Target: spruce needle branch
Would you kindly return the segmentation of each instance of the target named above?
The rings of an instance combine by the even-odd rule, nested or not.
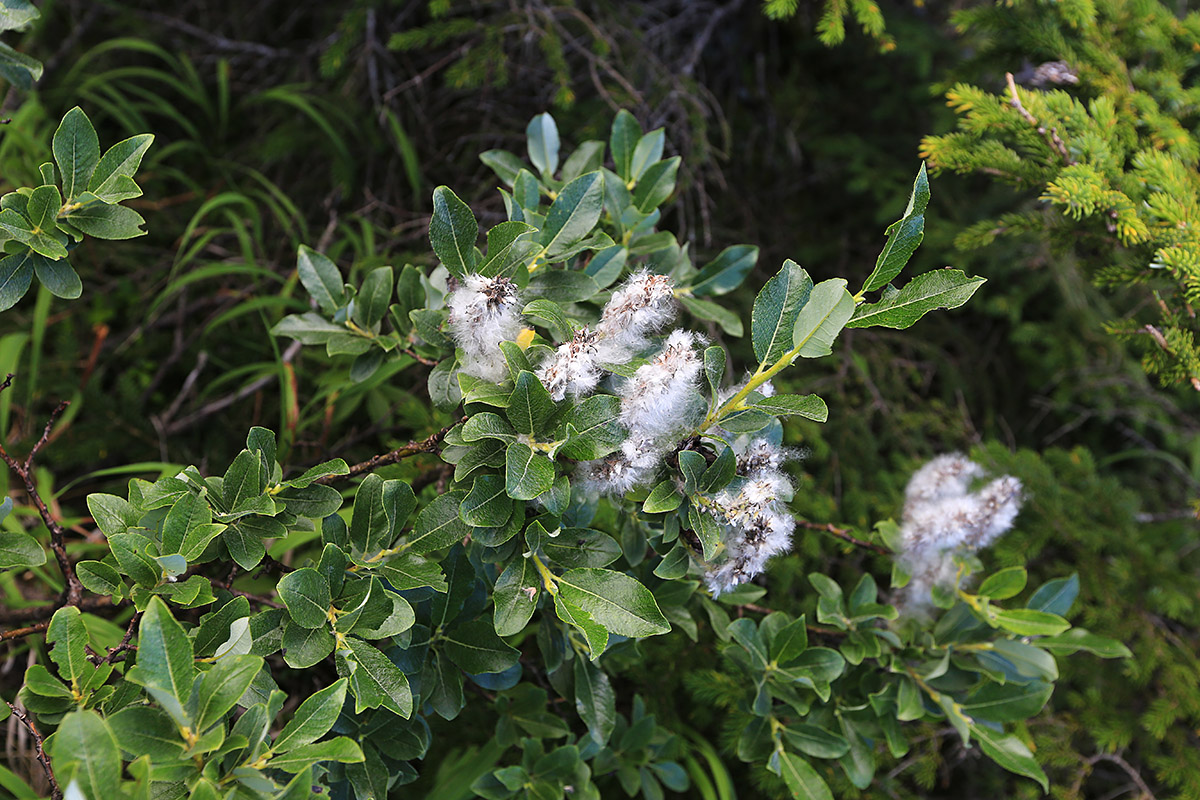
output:
[[[5,700],[12,713],[27,729],[33,738],[38,761],[41,765],[51,789],[51,800],[62,800],[63,793],[57,782],[53,773],[49,756],[44,752],[44,740],[33,721],[24,710],[10,702]]]
[[[67,605],[78,605],[82,597],[83,588],[66,553],[64,529],[52,515],[37,488],[33,462],[37,454],[49,440],[54,423],[70,404],[62,400],[51,414],[39,439],[33,446],[23,462],[10,455],[0,441],[0,457],[21,480],[31,501],[39,513],[51,536],[51,546],[66,582],[66,587],[63,602]],[[0,387],[0,393],[8,388],[14,376],[10,372]]]

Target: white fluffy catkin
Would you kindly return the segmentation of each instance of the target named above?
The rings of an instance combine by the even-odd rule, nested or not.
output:
[[[722,524],[726,558],[704,576],[710,592],[716,596],[748,581],[763,571],[770,557],[791,550],[795,521],[786,508],[786,500],[790,498],[793,488],[781,467],[788,457],[787,451],[762,438],[750,442],[739,455],[737,473],[742,479],[715,496],[706,510]]]
[[[515,339],[522,329],[520,301],[515,283],[505,277],[486,277],[469,273],[461,279],[458,286],[447,298],[450,331],[456,344],[463,352],[465,361],[461,364],[461,372],[488,380],[500,382],[508,375],[506,362],[498,343]]]
[[[577,474],[582,485],[589,491],[619,496],[636,486],[649,482],[654,476],[660,463],[693,421],[688,412],[702,366],[696,347],[701,338],[695,333],[678,330],[671,333],[661,350],[620,387],[621,407],[620,420],[629,433],[619,452],[606,458],[580,464]]]
[[[922,614],[931,604],[931,592],[934,586],[953,587],[957,573],[952,556],[955,551],[974,552],[989,545],[1012,527],[1023,499],[1022,485],[1016,478],[1005,476],[992,481],[977,491],[968,492],[971,481],[984,474],[982,468],[960,453],[941,455],[927,463],[912,476],[907,488],[901,528],[902,548],[900,560],[912,577],[904,592],[902,603],[907,610]]]

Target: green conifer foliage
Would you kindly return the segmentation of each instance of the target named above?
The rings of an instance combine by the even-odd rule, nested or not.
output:
[[[1056,253],[1076,255],[1098,285],[1111,288],[1136,287],[1137,307],[1106,325],[1109,332],[1135,343],[1147,372],[1166,385],[1188,382],[1200,391],[1200,353],[1194,308],[1200,297],[1200,144],[1197,139],[1200,88],[1189,84],[1200,49],[1200,13],[1177,18],[1168,7],[1152,0],[1105,0],[1082,3],[987,5],[960,11],[953,18],[958,28],[979,40],[979,62],[1011,71],[996,92],[964,83],[955,84],[945,95],[958,117],[957,131],[924,139],[921,150],[933,171],[986,174],[1023,189],[1038,189],[1041,206],[979,222],[956,239],[961,248],[985,247],[1001,235],[1026,235],[1047,241]]]

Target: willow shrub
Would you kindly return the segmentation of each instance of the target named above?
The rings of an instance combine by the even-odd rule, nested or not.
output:
[[[680,158],[666,158],[662,130],[646,132],[624,111],[614,121],[609,142],[584,141],[564,159],[554,119],[539,114],[528,128],[528,161],[502,150],[480,156],[499,176],[508,219],[487,230],[484,251],[475,214],[446,186],[435,190],[429,239],[439,267],[375,268],[355,287],[319,252],[301,247],[296,267],[314,310],[282,319],[272,333],[352,358],[347,379],[361,382],[390,360],[427,363],[430,403],[459,420],[431,438],[352,467],[338,458],[305,469],[278,463],[273,432],[251,427],[244,448],[222,472],[188,469],[156,481],[130,480],[126,496],[90,494],[86,506],[108,545],[102,558],[72,562],[62,544],[69,534],[40,499],[32,462],[6,456],[46,529],[5,521],[0,569],[34,569],[62,599],[26,613],[8,637],[45,635],[48,657],[28,668],[15,711],[44,750],[40,759],[55,793],[101,800],[121,797],[306,798],[319,786],[337,797],[384,797],[390,787],[415,780],[431,739],[430,718],[456,719],[470,701],[492,715],[503,762],[471,787],[482,798],[600,797],[611,784],[650,798],[687,789],[683,741],[659,725],[638,697],[616,696],[609,661],[636,657],[641,639],[711,630],[747,693],[737,712],[751,717],[736,752],[776,773],[796,797],[829,798],[828,769],[840,769],[859,788],[873,782],[876,747],[906,753],[908,721],[943,720],[1002,767],[1047,785],[1045,776],[1013,725],[1038,713],[1053,690],[1057,657],[1083,649],[1111,657],[1128,651],[1065,621],[1079,583],[1072,575],[1027,592],[1025,569],[1010,566],[967,590],[976,559],[944,550],[955,580],[932,591],[927,609],[901,615],[866,573],[850,587],[815,572],[816,620],[794,617],[762,605],[732,621],[728,609],[758,598],[768,557],[788,549],[798,521],[788,513],[782,427],[789,415],[823,422],[829,411],[820,397],[774,393],[773,376],[830,353],[845,327],[908,328],[927,312],[962,305],[984,281],[941,269],[893,286],[922,237],[929,190],[924,168],[868,279],[855,294],[840,277],[819,282],[790,260],[759,291],[748,328],[757,364],[741,378],[724,349],[674,321],[678,311],[740,337],[744,322],[718,302],[756,266],[757,248],[735,244],[698,269],[671,232],[658,230],[660,207],[673,193]],[[34,248],[21,230],[60,241],[80,228],[70,198],[33,221],[20,199],[51,194],[53,169],[44,186],[4,196],[8,258]],[[59,170],[79,188],[99,181],[92,136],[66,136],[54,148]],[[446,466],[416,486],[374,472],[418,452],[438,451]],[[879,551],[899,550],[905,529],[885,520],[857,544]],[[265,572],[281,576],[268,595],[238,589],[238,580]],[[298,688],[296,669],[332,677],[314,692]],[[125,606],[136,611],[124,632],[103,620]],[[80,129],[83,113],[72,110],[59,132]],[[906,561],[898,558],[892,587],[906,585]],[[132,184],[133,158],[120,174]]]

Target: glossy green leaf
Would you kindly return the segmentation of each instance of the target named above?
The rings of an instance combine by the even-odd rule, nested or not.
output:
[[[182,709],[190,697],[195,672],[192,643],[182,627],[173,617],[164,602],[157,597],[151,597],[139,624],[137,662],[129,673],[129,679],[143,686],[179,724],[187,724],[188,718]]]
[[[478,619],[471,622],[453,627],[444,634],[445,650],[450,659],[462,669],[471,674],[495,673],[502,672],[516,664],[521,653],[503,641],[497,634],[492,623],[485,619]]]
[[[406,677],[403,672],[377,648],[352,636],[346,640],[350,652],[340,651],[339,670],[344,669],[349,671],[350,688],[356,699],[356,714],[368,708],[384,708],[407,719],[412,713],[413,696]]]
[[[100,160],[99,142],[94,127],[84,112],[77,105],[64,116],[53,137],[52,148],[62,178],[63,192],[67,199],[73,199],[85,191]]]
[[[791,260],[787,260],[778,274],[768,280],[754,301],[751,329],[753,347],[755,355],[761,363],[772,364],[793,347],[793,332],[800,309],[806,305],[814,288],[812,280],[802,268]]]
[[[479,230],[476,220],[469,207],[446,186],[439,186],[433,192],[433,212],[430,223],[429,234],[432,247],[439,260],[455,276],[461,278],[474,268],[475,258],[474,249]]]
[[[540,432],[555,410],[554,403],[546,389],[532,372],[523,371],[518,375],[506,412],[508,419],[518,433],[532,435]]]
[[[778,763],[772,769],[782,777],[795,798],[802,800],[833,800],[833,796],[827,784],[805,759],[783,750],[779,755]]]
[[[87,658],[88,634],[79,609],[69,606],[57,610],[53,616],[46,634],[47,644],[51,646],[50,655],[64,679],[74,682],[92,672],[94,668]]]
[[[813,287],[809,299],[797,316],[793,330],[793,345],[798,348],[800,357],[811,358],[824,356],[832,353],[832,344],[854,312],[855,307],[853,298],[846,289],[846,281],[842,279],[830,279]]]
[[[196,729],[201,732],[217,722],[235,706],[263,666],[263,659],[257,656],[242,654],[221,659],[198,680],[197,701],[195,716]]]
[[[266,766],[289,773],[299,773],[316,764],[323,762],[358,763],[364,761],[364,754],[359,744],[348,737],[340,736],[331,739],[299,746],[271,759]]]
[[[509,444],[506,452],[505,487],[508,496],[516,500],[531,500],[540,496],[551,488],[555,477],[555,468],[553,462],[542,453],[534,451],[530,446],[521,442],[514,442]]]
[[[644,637],[665,633],[671,629],[648,589],[636,580],[622,573],[598,568],[571,569],[560,577],[559,592],[564,600],[582,609],[595,621],[611,633],[632,637]]]
[[[61,773],[72,772],[86,798],[118,798],[121,781],[121,760],[116,737],[106,721],[93,710],[69,712],[62,720],[52,738],[50,753],[55,769]]]
[[[589,234],[599,221],[604,199],[603,177],[598,170],[576,178],[564,187],[552,203],[542,227],[539,240],[545,250],[547,259],[553,259],[564,253],[574,244]]]
[[[291,719],[276,738],[271,747],[272,752],[282,753],[310,743],[325,735],[336,721],[343,705],[347,689],[347,681],[343,678],[336,681],[331,685],[312,694],[302,702]]]
[[[1000,766],[1007,770],[1034,780],[1041,786],[1044,792],[1049,791],[1049,782],[1044,772],[1026,745],[1014,735],[999,733],[987,727],[972,724],[969,729],[985,754]]]
[[[330,586],[325,577],[315,568],[305,567],[286,574],[279,582],[277,590],[293,622],[305,628],[318,628],[327,624],[331,598]]]
[[[906,209],[901,219],[889,227],[887,241],[877,260],[876,266],[865,282],[863,291],[872,291],[889,283],[899,274],[923,239],[924,215],[930,196],[926,167],[922,162]]]
[[[560,144],[559,135],[555,121],[549,113],[541,113],[532,119],[526,129],[528,155],[533,164],[545,178],[551,178],[558,168]]]
[[[996,600],[1002,600],[1010,598],[1020,593],[1025,587],[1027,580],[1027,573],[1024,567],[1017,566],[1003,569],[991,575],[980,584],[978,594]]]
[[[617,718],[614,693],[608,675],[594,663],[581,658],[576,658],[574,669],[575,708],[580,718],[588,728],[589,736],[600,746],[607,744],[615,728]]]
[[[521,632],[528,623],[536,607],[538,594],[541,586],[541,580],[530,558],[515,557],[504,569],[496,580],[493,594],[494,606],[494,614],[493,623],[496,634],[500,636],[510,636]]]
[[[445,548],[466,537],[472,528],[459,517],[459,509],[467,493],[461,492],[450,492],[439,496],[418,514],[412,533],[408,539],[409,551],[416,554],[422,554]]]
[[[899,291],[887,286],[878,303],[859,305],[846,327],[853,328],[876,326],[903,329],[910,327],[928,312],[938,309],[952,309],[962,306],[986,280],[985,278],[970,278],[963,271],[952,269],[944,269],[928,272],[914,278]]]

